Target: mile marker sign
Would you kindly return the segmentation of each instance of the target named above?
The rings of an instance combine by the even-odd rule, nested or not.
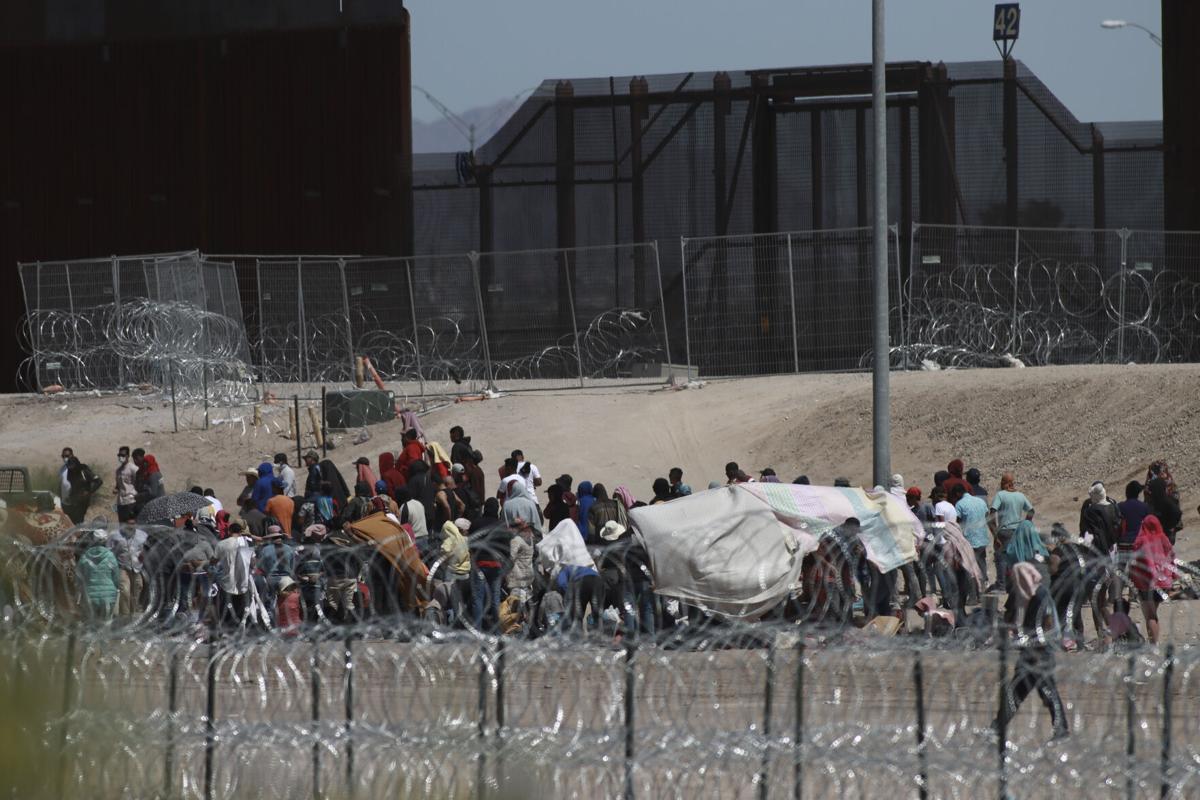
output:
[[[1020,26],[1020,10],[1019,3],[1001,3],[995,5],[993,20],[993,39],[1004,58],[1007,59],[1015,42],[1018,38]]]

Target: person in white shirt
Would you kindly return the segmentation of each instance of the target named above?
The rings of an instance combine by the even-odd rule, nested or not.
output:
[[[518,449],[512,452],[511,457],[517,461],[517,474],[524,478],[528,493],[531,498],[536,498],[536,489],[542,485],[542,478],[536,465],[532,463],[526,462],[525,457],[522,451]]]
[[[284,496],[288,497],[292,497],[296,496],[296,477],[293,468],[288,464],[287,455],[284,453],[277,453],[274,457],[274,468],[275,476],[283,482],[284,486]]]
[[[502,468],[502,476],[497,493],[497,498],[502,505],[508,499],[510,492],[509,487],[514,483],[523,483],[528,490],[528,484],[523,476],[518,471],[520,463],[515,457],[506,459]]]
[[[118,465],[115,471],[114,487],[113,491],[117,498],[117,515],[120,522],[132,521],[136,516],[136,496],[137,492],[135,482],[137,471],[137,467],[130,458],[130,448],[122,445],[117,452]]]

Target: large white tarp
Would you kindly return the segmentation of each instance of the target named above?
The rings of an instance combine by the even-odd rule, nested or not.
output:
[[[732,617],[755,618],[781,603],[798,582],[804,557],[815,550],[820,536],[853,516],[861,522],[861,537],[869,560],[885,573],[916,558],[915,543],[923,528],[900,499],[887,493],[869,493],[861,489],[765,483],[750,483],[704,491],[667,503],[635,509],[629,514],[650,558],[657,593],[694,603]]]

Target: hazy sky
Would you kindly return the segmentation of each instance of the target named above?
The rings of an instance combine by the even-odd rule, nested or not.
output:
[[[870,0],[434,0],[404,0],[413,18],[413,80],[457,112],[491,103],[537,85],[542,79],[855,63],[870,61]],[[1135,29],[1103,30],[1099,21],[1117,17],[1137,22],[1161,34],[1160,0],[1026,0],[1022,5],[1021,36],[1014,51],[1082,121],[1161,119],[1161,51],[1144,32]],[[887,59],[949,61],[999,59],[990,35],[993,3],[980,0],[887,0]],[[421,95],[414,93],[414,116],[428,122],[438,114]]]

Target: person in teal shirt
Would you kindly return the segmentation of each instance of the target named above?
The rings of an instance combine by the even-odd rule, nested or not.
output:
[[[994,534],[993,548],[997,579],[988,591],[997,591],[1004,592],[1006,588],[1006,573],[1008,565],[1005,553],[1008,544],[1020,523],[1033,517],[1034,507],[1025,495],[1015,490],[1015,479],[1011,473],[1005,473],[1001,479],[1001,488],[996,494],[990,506],[989,522]]]
[[[955,506],[964,536],[973,550],[980,570],[982,585],[986,584],[987,569],[986,564],[986,551],[990,538],[987,522],[989,507],[983,498],[966,492],[962,486],[955,486],[951,494],[951,501]]]

